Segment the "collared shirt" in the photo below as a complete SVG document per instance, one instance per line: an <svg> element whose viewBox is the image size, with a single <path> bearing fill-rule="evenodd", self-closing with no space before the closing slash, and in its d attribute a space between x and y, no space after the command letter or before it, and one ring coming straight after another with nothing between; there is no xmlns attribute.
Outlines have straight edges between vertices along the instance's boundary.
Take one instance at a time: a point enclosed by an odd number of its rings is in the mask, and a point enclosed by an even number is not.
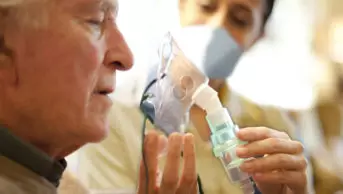
<svg viewBox="0 0 343 194"><path fill-rule="evenodd" d="M45 178L52 184L57 187L58 186L63 173L66 168L67 162L63 159L59 161L55 161L46 154L39 150L31 144L27 143L10 133L8 129L0 127L0 155L5 157L19 164L32 171L40 176Z"/></svg>

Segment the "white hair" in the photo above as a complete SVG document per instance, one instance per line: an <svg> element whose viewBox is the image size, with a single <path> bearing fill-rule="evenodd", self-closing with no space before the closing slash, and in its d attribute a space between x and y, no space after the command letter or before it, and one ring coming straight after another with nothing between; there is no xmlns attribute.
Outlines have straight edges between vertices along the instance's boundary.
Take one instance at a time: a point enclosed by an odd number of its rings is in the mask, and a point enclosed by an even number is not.
<svg viewBox="0 0 343 194"><path fill-rule="evenodd" d="M31 27L40 27L46 25L48 22L47 13L49 9L46 6L46 2L51 2L53 1L37 0L0 0L0 29L6 20L9 25L17 24L19 26L24 26L28 25Z"/></svg>
<svg viewBox="0 0 343 194"><path fill-rule="evenodd" d="M22 3L24 1L22 0L0 0L0 8L3 8L16 6Z"/></svg>
<svg viewBox="0 0 343 194"><path fill-rule="evenodd" d="M5 43L4 36L4 29L11 25L23 27L23 26L38 27L43 25L47 23L47 18L42 14L45 10L42 11L42 7L38 6L38 2L43 2L43 0L0 0L0 65L4 64L4 60L8 59L11 55L11 51L7 47Z"/></svg>

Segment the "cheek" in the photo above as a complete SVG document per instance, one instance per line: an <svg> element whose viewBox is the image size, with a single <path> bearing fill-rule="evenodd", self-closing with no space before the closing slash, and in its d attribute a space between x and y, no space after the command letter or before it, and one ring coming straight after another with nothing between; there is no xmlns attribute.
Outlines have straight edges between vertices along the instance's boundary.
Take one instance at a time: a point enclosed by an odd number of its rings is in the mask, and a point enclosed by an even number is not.
<svg viewBox="0 0 343 194"><path fill-rule="evenodd" d="M256 33L253 29L246 30L240 29L236 27L232 27L232 25L227 25L226 29L231 35L238 45L245 50L251 47L258 39L260 35L260 33Z"/></svg>
<svg viewBox="0 0 343 194"><path fill-rule="evenodd" d="M245 37L247 36L247 32L246 34L243 30L240 30L234 27L228 26L230 27L226 27L226 30L230 33L233 38L238 44L241 48L244 48Z"/></svg>
<svg viewBox="0 0 343 194"><path fill-rule="evenodd" d="M203 13L199 8L197 4L191 0L186 0L188 1L182 2L183 4L181 8L179 8L180 23L182 27L184 27L192 25L199 25L208 23L208 19L209 20L211 16L208 14Z"/></svg>
<svg viewBox="0 0 343 194"><path fill-rule="evenodd" d="M19 48L18 57L18 69L19 87L30 90L33 92L42 92L49 98L62 98L66 96L70 96L70 100L81 101L81 99L73 99L72 96L78 96L90 93L93 89L99 68L102 63L101 44L84 35L84 37L81 32L65 29L63 33L56 30L52 30L48 32L39 32L28 34L32 36L22 38L22 41L26 43Z"/></svg>

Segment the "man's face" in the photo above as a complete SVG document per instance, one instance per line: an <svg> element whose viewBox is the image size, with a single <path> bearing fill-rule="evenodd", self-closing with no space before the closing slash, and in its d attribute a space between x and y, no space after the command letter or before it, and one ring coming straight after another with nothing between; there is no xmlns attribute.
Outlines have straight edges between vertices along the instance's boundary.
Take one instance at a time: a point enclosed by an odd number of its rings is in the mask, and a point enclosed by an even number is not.
<svg viewBox="0 0 343 194"><path fill-rule="evenodd" d="M27 12L41 23L24 24L24 20L8 29L5 39L13 54L13 68L16 78L15 83L7 84L5 90L5 94L14 113L27 128L43 128L53 135L66 138L72 138L81 143L92 141L98 141L104 137L108 129L108 123L107 114L111 105L111 101L106 94L113 92L115 88L115 70L125 70L130 68L133 63L132 55L116 25L116 17L117 9L116 0L47 0L47 2L41 1L32 4L41 4L41 9L37 9L31 13L28 7ZM51 141L59 138L51 137ZM32 5L32 9L38 5ZM38 12L42 12L40 16Z"/></svg>
<svg viewBox="0 0 343 194"><path fill-rule="evenodd" d="M205 24L215 27L221 27L227 30L242 48L248 48L261 34L262 30L262 20L265 9L264 0L179 0L180 21L182 26Z"/></svg>

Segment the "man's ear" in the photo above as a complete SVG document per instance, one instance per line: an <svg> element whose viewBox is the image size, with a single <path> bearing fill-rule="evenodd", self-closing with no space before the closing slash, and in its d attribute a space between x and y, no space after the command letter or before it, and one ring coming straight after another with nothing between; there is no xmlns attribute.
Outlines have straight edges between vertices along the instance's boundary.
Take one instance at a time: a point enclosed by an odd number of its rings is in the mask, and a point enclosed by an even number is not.
<svg viewBox="0 0 343 194"><path fill-rule="evenodd" d="M0 31L0 85L5 84L15 84L16 80L17 80L16 75L15 65L13 63L13 57L14 57L13 53L8 47L6 43L6 41L4 33ZM2 29L4 28L0 29L0 30L4 30Z"/></svg>

